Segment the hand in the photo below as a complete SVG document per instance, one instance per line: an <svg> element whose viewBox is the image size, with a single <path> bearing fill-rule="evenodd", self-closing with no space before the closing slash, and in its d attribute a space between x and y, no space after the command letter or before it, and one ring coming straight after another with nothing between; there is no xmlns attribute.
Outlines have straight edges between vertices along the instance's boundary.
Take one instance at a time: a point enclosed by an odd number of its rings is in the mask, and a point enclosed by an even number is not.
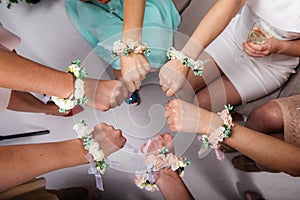
<svg viewBox="0 0 300 200"><path fill-rule="evenodd" d="M150 69L150 66L145 56L145 55L137 53L130 53L129 56L121 56L120 60L121 64L122 79L124 82L129 92L132 93L136 90L139 90L141 85L142 80L143 80Z"/></svg>
<svg viewBox="0 0 300 200"><path fill-rule="evenodd" d="M102 149L105 156L106 157L115 152L119 150L123 147L126 142L126 140L122 135L122 134L121 130L115 130L113 126L105 124L106 123L101 123L95 126L94 125L94 130L92 134L94 139L100 144L101 149Z"/></svg>
<svg viewBox="0 0 300 200"><path fill-rule="evenodd" d="M150 143L148 143L148 142L141 147L141 151L145 154L156 154L160 153L158 151L164 147L168 147L170 152L175 153L173 140L173 136L169 133L165 133L163 134L158 134L152 139Z"/></svg>
<svg viewBox="0 0 300 200"><path fill-rule="evenodd" d="M117 80L99 80L87 78L85 80L85 91L86 95L88 98L88 106L93 107L102 111L106 111L117 106L121 105L128 96L128 92L124 85L119 81Z"/></svg>
<svg viewBox="0 0 300 200"><path fill-rule="evenodd" d="M160 70L159 75L160 80L160 84L162 87L162 89L166 94L169 97L173 96L177 92L183 87L186 81L186 77L188 76L189 68L183 65L179 60L175 59L176 60L171 60L166 63Z"/></svg>
<svg viewBox="0 0 300 200"><path fill-rule="evenodd" d="M181 199L190 200L194 199L182 180L176 172L169 168L170 169L162 169L158 172L157 173L157 178L156 183L162 193L164 197L164 199L170 200L174 200Z"/></svg>
<svg viewBox="0 0 300 200"><path fill-rule="evenodd" d="M214 130L222 124L222 120L215 114L201 108L197 106L178 99L174 99L167 104L165 114L170 130L176 132L185 132L194 133L207 134Z"/></svg>
<svg viewBox="0 0 300 200"><path fill-rule="evenodd" d="M243 43L243 48L246 53L250 56L255 57L264 57L269 55L275 53L279 52L280 46L280 41L273 37L271 37L266 43L262 44L257 44L246 42Z"/></svg>

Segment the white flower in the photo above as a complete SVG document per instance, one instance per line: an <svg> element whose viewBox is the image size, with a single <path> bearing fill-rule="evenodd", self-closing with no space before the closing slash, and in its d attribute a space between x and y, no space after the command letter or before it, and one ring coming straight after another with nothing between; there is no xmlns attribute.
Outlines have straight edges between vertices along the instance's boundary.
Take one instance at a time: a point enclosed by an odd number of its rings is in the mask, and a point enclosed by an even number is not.
<svg viewBox="0 0 300 200"><path fill-rule="evenodd" d="M171 169L174 171L176 171L179 167L177 163L171 165Z"/></svg>
<svg viewBox="0 0 300 200"><path fill-rule="evenodd" d="M58 107L61 108L68 110L69 110L75 107L75 102L73 100L58 98L59 97L52 96L51 98Z"/></svg>
<svg viewBox="0 0 300 200"><path fill-rule="evenodd" d="M90 136L91 130L89 130L89 127L81 123L78 123L73 126L73 130L77 133L80 138L85 137L87 137L89 134Z"/></svg>
<svg viewBox="0 0 300 200"><path fill-rule="evenodd" d="M158 187L155 185L151 185L149 184L145 186L145 189L148 191L155 192L153 191L158 190Z"/></svg>
<svg viewBox="0 0 300 200"><path fill-rule="evenodd" d="M67 67L67 72L71 72L77 79L80 75L80 73L79 72L81 68L76 64L73 64Z"/></svg>
<svg viewBox="0 0 300 200"><path fill-rule="evenodd" d="M199 60L194 62L193 63L193 67L194 65L193 69L196 70L203 70L203 65L202 67L203 61Z"/></svg>
<svg viewBox="0 0 300 200"><path fill-rule="evenodd" d="M92 155L93 155L93 156L96 161L100 161L103 160L104 156L104 154L103 150L99 149L101 150L95 151L94 151Z"/></svg>
<svg viewBox="0 0 300 200"><path fill-rule="evenodd" d="M81 99L83 98L85 93L84 90L84 81L80 79L76 79L75 83L73 84L75 85L74 88L75 86L74 95L75 99Z"/></svg>
<svg viewBox="0 0 300 200"><path fill-rule="evenodd" d="M99 151L99 147L100 147L98 142L96 142L93 138L92 141L91 141L89 146L88 147L89 153L90 153L94 156Z"/></svg>

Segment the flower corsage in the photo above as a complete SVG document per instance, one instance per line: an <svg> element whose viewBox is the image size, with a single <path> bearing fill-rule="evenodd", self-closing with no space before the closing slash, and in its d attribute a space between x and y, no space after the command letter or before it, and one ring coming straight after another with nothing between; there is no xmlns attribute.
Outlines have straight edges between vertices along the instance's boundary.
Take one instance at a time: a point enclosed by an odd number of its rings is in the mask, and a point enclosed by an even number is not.
<svg viewBox="0 0 300 200"><path fill-rule="evenodd" d="M94 130L93 128L89 128L84 120L80 120L79 123L78 123L73 126L73 130L78 134L78 137L82 139L83 145L86 150L90 153L95 161L95 166L98 171L102 174L104 174L105 170L110 166L104 156L103 150L100 147L99 143L93 138L92 133Z"/></svg>
<svg viewBox="0 0 300 200"><path fill-rule="evenodd" d="M125 42L121 42L121 40L114 42L113 47L112 54L111 54L113 58L116 58L120 56L129 56L129 55L131 52L139 54L144 54L147 56L148 56L152 53L151 52L147 44L138 42L131 39L127 39Z"/></svg>
<svg viewBox="0 0 300 200"><path fill-rule="evenodd" d="M204 147L208 148L212 148L216 150L219 148L224 139L229 137L231 133L231 129L234 125L232 121L232 117L230 113L230 112L233 108L233 106L227 105L229 106L224 105L225 109L220 112L217 113L223 121L223 125L218 128L212 132L209 136L207 135L202 135L202 139ZM222 160L223 159L219 159L223 157L224 160L224 156L218 156L216 157L220 160ZM221 153L218 150L217 155Z"/></svg>
<svg viewBox="0 0 300 200"><path fill-rule="evenodd" d="M51 98L55 104L59 107L59 112L64 113L68 113L70 109L74 108L77 105L82 105L87 103L89 99L85 96L84 87L84 79L87 75L87 73L85 69L81 67L80 66L80 60L76 60L71 63L71 65L67 67L67 72L72 74L74 78L74 90L72 95L68 98L61 98L53 96Z"/></svg>
<svg viewBox="0 0 300 200"><path fill-rule="evenodd" d="M178 51L173 47L172 47L168 49L167 54L168 59L178 59L183 65L191 68L196 76L202 76L203 73L203 69L204 61L200 60L196 60L196 61L191 58L190 58L180 51Z"/></svg>
<svg viewBox="0 0 300 200"><path fill-rule="evenodd" d="M189 166L190 162L187 158L183 157L178 157L172 153L169 153L169 151L167 147L165 147L161 150L160 150L158 155L147 155L145 159L147 170L141 171L136 172L136 176L135 183L139 188L149 191L153 192L158 189L157 185L155 184L156 180L156 172L163 168L170 168L178 173L180 177L184 177L184 171L185 167Z"/></svg>

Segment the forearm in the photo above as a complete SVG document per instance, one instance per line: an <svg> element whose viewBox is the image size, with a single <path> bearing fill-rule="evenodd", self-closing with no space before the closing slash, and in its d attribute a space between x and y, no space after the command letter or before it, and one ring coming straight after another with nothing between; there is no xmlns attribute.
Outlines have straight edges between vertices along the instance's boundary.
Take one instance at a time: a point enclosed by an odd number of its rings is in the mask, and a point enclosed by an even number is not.
<svg viewBox="0 0 300 200"><path fill-rule="evenodd" d="M27 92L14 91L14 89L11 93L11 95L9 103L7 108L11 110L18 111L27 112L31 112L44 113L47 111L46 108L47 106L42 102L31 94Z"/></svg>
<svg viewBox="0 0 300 200"><path fill-rule="evenodd" d="M68 141L52 143L36 144L24 145L2 146L0 148L0 192L8 189L45 173L59 169L68 167L75 166L87 163L87 159L85 158L86 150L83 149L82 142L78 139L68 140Z"/></svg>
<svg viewBox="0 0 300 200"><path fill-rule="evenodd" d="M235 124L236 125L232 128L232 132L230 137L224 140L224 143L229 145L264 166L287 173L293 176L300 176L300 159L299 161L300 153L300 148L297 147L283 141L261 133L254 131L242 126Z"/></svg>
<svg viewBox="0 0 300 200"><path fill-rule="evenodd" d="M280 44L278 49L278 53L281 54L287 55L291 56L300 57L300 39L296 39L298 40L288 41L282 41L281 39Z"/></svg>
<svg viewBox="0 0 300 200"><path fill-rule="evenodd" d="M127 39L131 39L137 41L142 41L142 31L144 16L146 1L147 0L124 0L124 20L122 38L123 41Z"/></svg>
<svg viewBox="0 0 300 200"><path fill-rule="evenodd" d="M193 59L197 59L201 52L223 31L232 19L239 11L244 4L245 0L218 0L207 13L204 17L200 22L190 39L181 51Z"/></svg>
<svg viewBox="0 0 300 200"><path fill-rule="evenodd" d="M174 191L172 190L167 189L169 183L165 183L166 186L160 186L159 188L165 200L175 200L179 199L190 200L194 200L193 196L192 195L188 189L184 184L180 185L178 185Z"/></svg>
<svg viewBox="0 0 300 200"><path fill-rule="evenodd" d="M0 71L1 69L0 78L0 87L9 88L14 90L35 92L39 93L62 97L69 97L73 91L73 79L72 75L67 73L52 69L30 60L11 52L0 49Z"/></svg>

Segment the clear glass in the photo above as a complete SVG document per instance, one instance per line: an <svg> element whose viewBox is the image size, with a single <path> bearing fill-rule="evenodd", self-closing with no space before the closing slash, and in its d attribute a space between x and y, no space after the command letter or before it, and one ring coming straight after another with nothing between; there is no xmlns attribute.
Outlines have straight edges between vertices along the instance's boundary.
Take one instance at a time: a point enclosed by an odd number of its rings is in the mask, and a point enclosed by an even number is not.
<svg viewBox="0 0 300 200"><path fill-rule="evenodd" d="M250 42L256 44L263 44L267 42L269 38L270 39L273 36L274 32L274 28L267 22L261 19L254 23L254 24L252 27L252 28L248 35L247 42Z"/></svg>

